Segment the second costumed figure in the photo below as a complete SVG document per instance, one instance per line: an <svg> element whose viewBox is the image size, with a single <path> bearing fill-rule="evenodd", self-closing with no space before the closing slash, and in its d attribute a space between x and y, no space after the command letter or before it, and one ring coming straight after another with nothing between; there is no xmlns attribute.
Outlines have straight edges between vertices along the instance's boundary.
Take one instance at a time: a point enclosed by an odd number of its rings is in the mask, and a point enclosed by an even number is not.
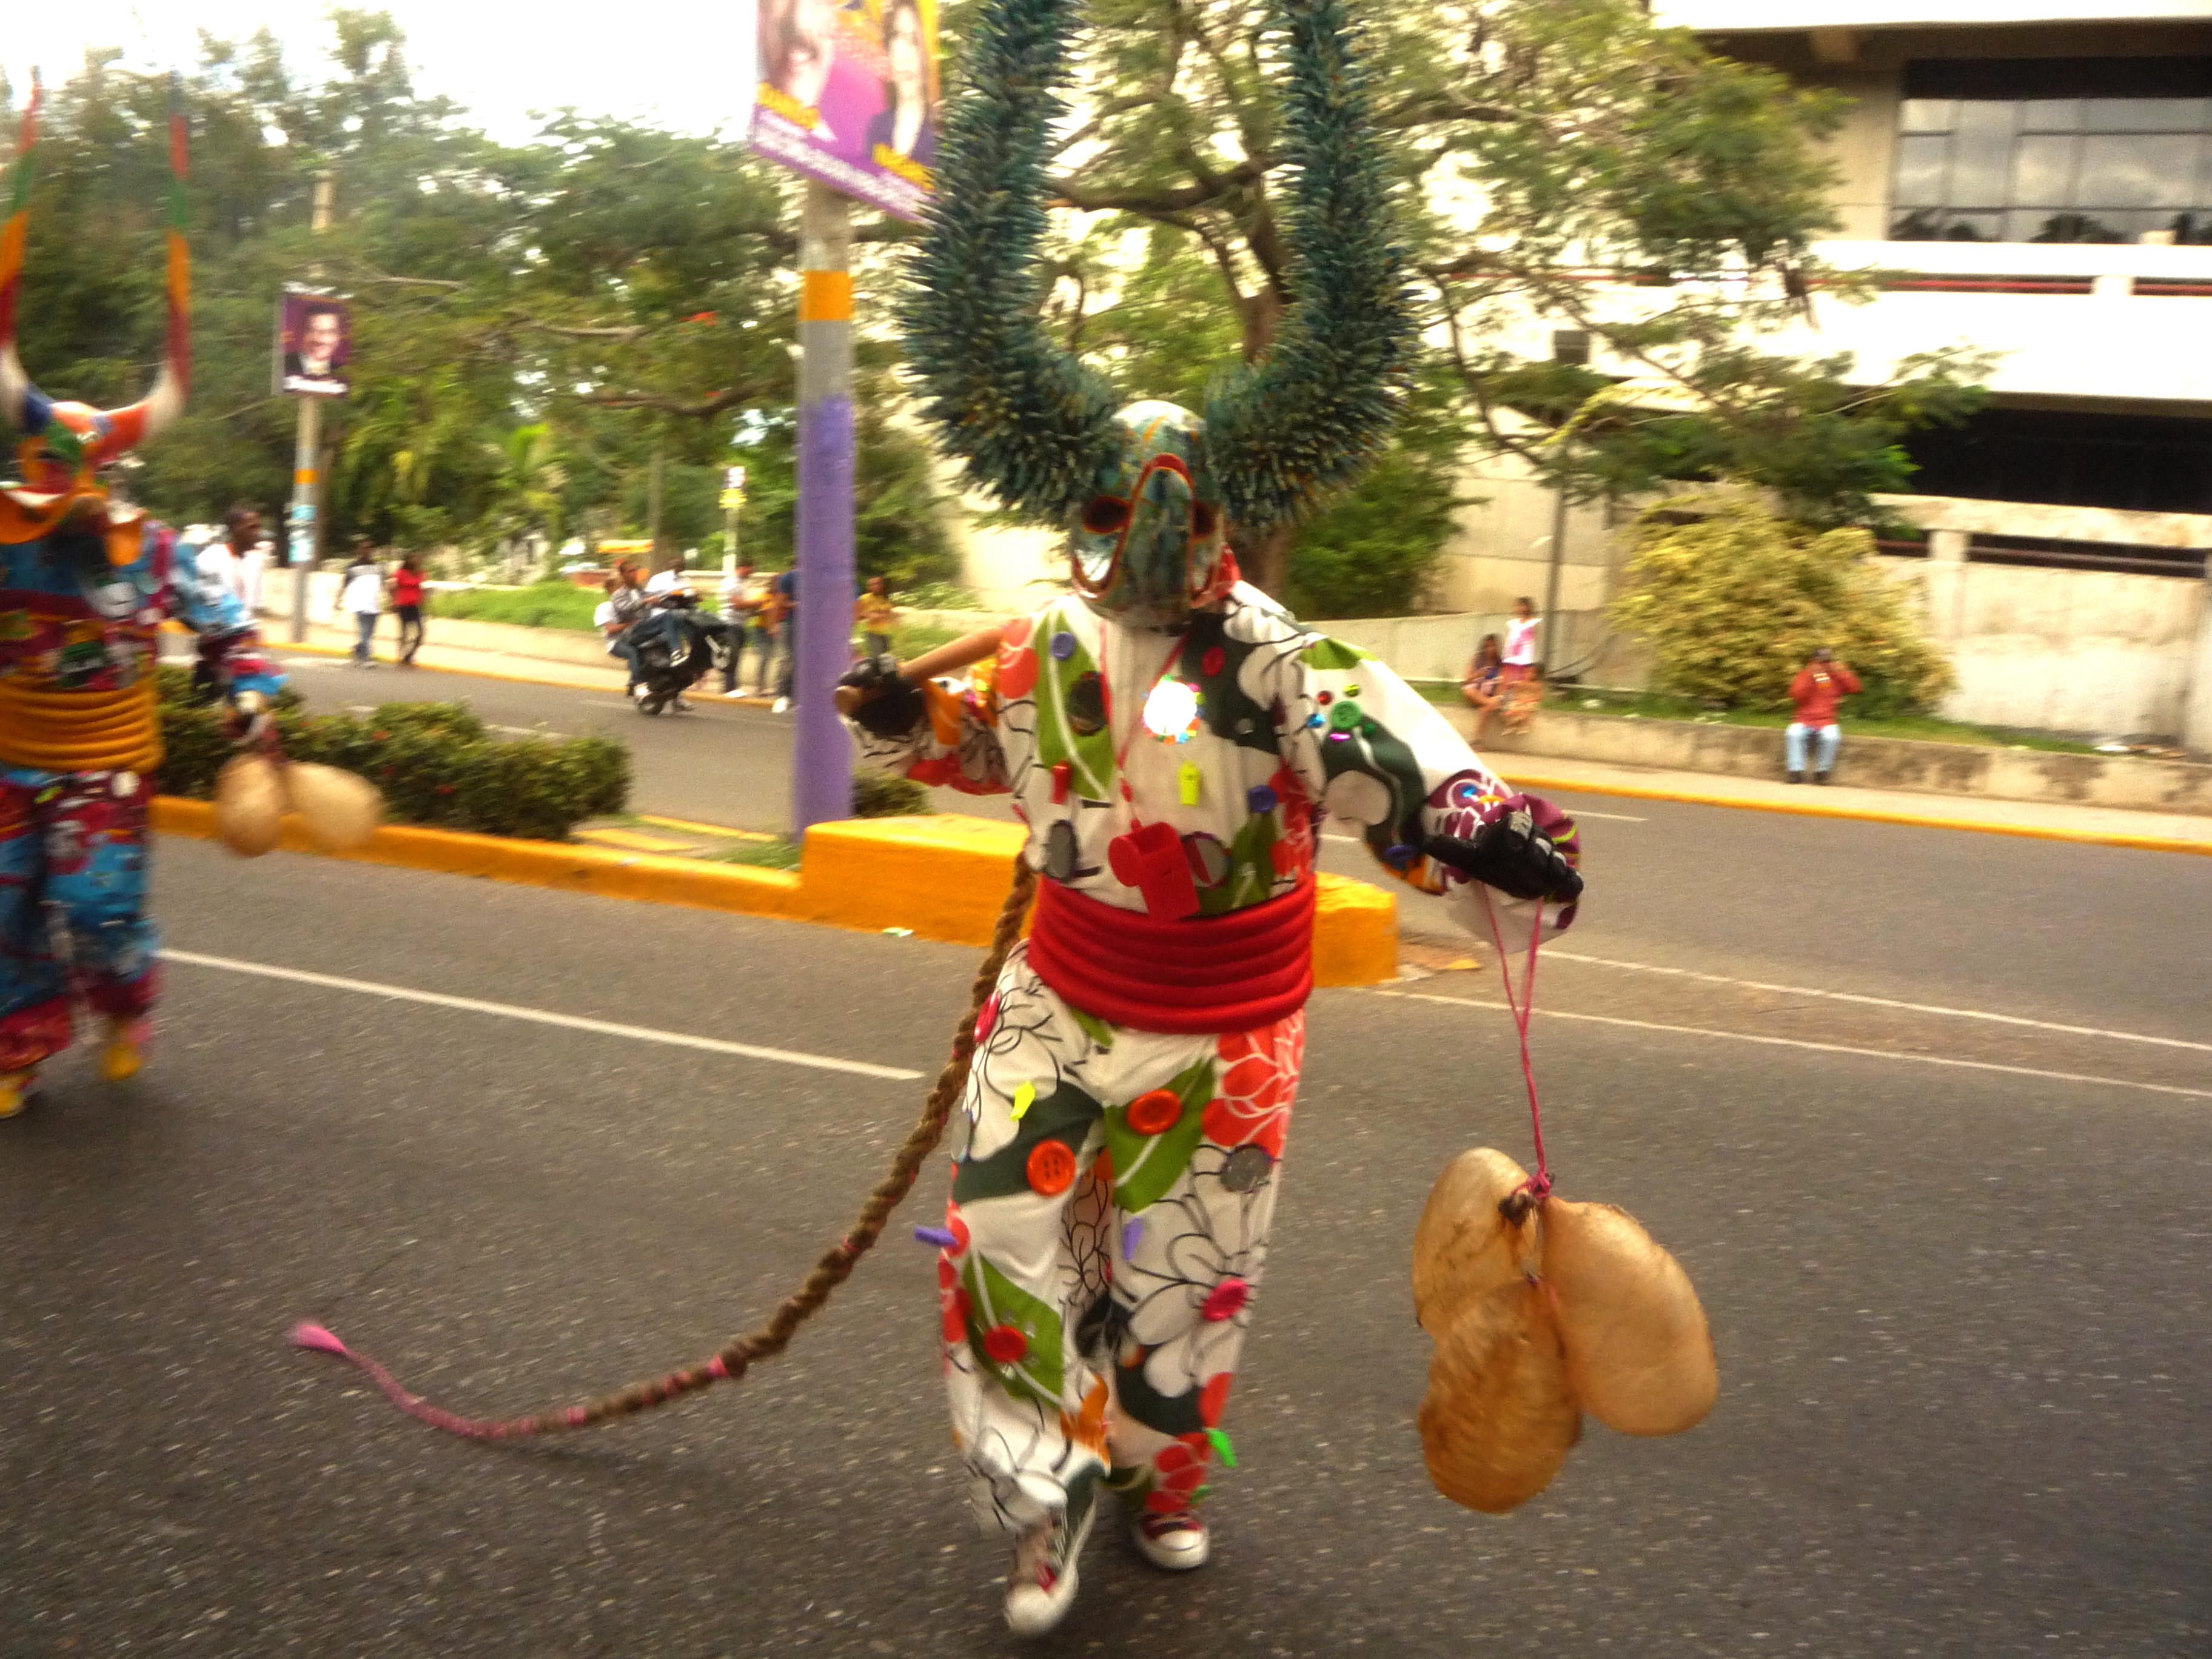
<svg viewBox="0 0 2212 1659"><path fill-rule="evenodd" d="M1294 306L1267 359L1224 380L1203 417L1164 402L1117 405L1111 386L1054 344L1037 317L1045 143L1073 22L1069 0L986 0L970 37L969 89L944 135L941 197L905 310L908 351L945 449L967 459L972 480L1014 508L1072 525L1073 596L1009 624L996 659L968 681L911 684L884 658L851 674L864 757L927 783L1013 794L1041 881L1032 937L1012 954L981 1017L938 1275L952 1422L984 1520L1017 1540L1006 1611L1017 1632L1041 1634L1065 1615L1102 1486L1124 1493L1136 1548L1163 1569L1201 1566L1210 1546L1200 1510L1258 1288L1301 1063L1311 968L1316 832L1325 815L1357 822L1382 865L1421 891L1445 895L1486 939L1491 908L1524 941L1544 900L1563 926L1580 890L1571 823L1547 804L1512 794L1431 706L1377 659L1306 629L1239 575L1224 536L1291 520L1358 472L1387 436L1413 335L1381 166L1342 0L1280 0L1274 15L1284 71Z"/></svg>

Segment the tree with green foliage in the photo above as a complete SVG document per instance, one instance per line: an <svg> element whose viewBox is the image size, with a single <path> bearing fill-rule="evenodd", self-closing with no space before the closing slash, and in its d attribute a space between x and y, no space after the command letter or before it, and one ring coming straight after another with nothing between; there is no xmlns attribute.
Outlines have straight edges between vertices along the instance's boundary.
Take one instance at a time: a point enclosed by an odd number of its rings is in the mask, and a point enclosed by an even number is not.
<svg viewBox="0 0 2212 1659"><path fill-rule="evenodd" d="M339 7L330 12L334 70L319 81L297 76L266 30L243 45L209 38L184 89L194 145L190 198L196 278L194 388L185 418L145 450L131 491L172 521L213 519L237 498L271 506L289 495L295 410L270 389L270 331L278 290L313 270L353 299L354 395L325 408L325 527L333 546L362 533L381 544L486 550L521 536L641 532L655 453L664 459L661 525L670 542L698 542L720 528L720 468L791 416L795 185L740 144L564 113L529 145L501 146L471 129L453 106L414 90L401 32L386 13ZM100 52L46 98L21 334L25 362L50 392L114 404L137 394L161 337L160 245L167 82L124 72ZM872 520L872 556L879 567L941 569L944 543L929 474L908 441L879 433L873 467L889 505ZM308 231L314 180L332 175L337 216L324 234ZM0 163L15 133L12 95L0 83ZM862 245L905 235L904 226L863 224ZM774 526L757 522L758 552L773 556Z"/></svg>
<svg viewBox="0 0 2212 1659"><path fill-rule="evenodd" d="M1976 362L1958 354L1912 360L1887 384L1856 383L1846 362L1771 352L1760 341L1820 305L1864 298L1869 284L1820 267L1811 245L1829 228L1829 170L1816 147L1840 119L1842 100L1711 53L1683 32L1657 29L1636 0L1370 0L1359 9L1364 54L1389 92L1377 114L1399 167L1401 230L1421 272L1458 388L1461 433L1474 452L1516 454L1578 499L1634 497L1678 479L1743 478L1777 490L1797 514L1821 524L1870 520L1873 493L1906 489L1911 470L1899 441L1913 427L1955 419L1973 406ZM1060 202L1084 216L1059 241L1047 307L1062 341L1133 395L1200 404L1206 379L1227 349L1261 357L1294 301L1278 217L1282 162L1261 0L1103 0L1091 8L1083 72L1054 151ZM1397 448L1330 512L1302 530L1237 544L1247 574L1271 590L1349 605L1351 525L1434 525L1441 545L1460 453L1423 433ZM1620 399L1589 410L1592 396L1629 376L1661 382L1675 393L1656 412ZM1551 362L1552 327L1590 334L1597 356L1587 368ZM1410 601L1402 549L1377 564L1376 592ZM1581 412L1572 442L1547 442Z"/></svg>
<svg viewBox="0 0 2212 1659"><path fill-rule="evenodd" d="M1864 686L1852 707L1869 716L1907 714L1928 709L1954 684L1952 669L1918 624L1910 592L1874 565L1872 535L1855 526L1817 531L1777 517L1750 491L1678 498L1649 508L1639 519L1627 588L1611 607L1615 624L1649 641L1657 655L1662 689L1733 707L1776 708L1786 702L1789 684L1817 646L1830 646L1856 672Z"/></svg>
<svg viewBox="0 0 2212 1659"><path fill-rule="evenodd" d="M1484 451L1516 455L1576 500L1632 498L1680 480L1738 480L1775 491L1791 516L1820 526L1878 522L1874 494L1906 490L1912 468L1900 441L1914 428L1955 422L1976 406L1984 359L1956 350L1909 357L1887 383L1856 383L1848 356L1803 356L1768 349L1762 341L1828 307L1870 299L1871 280L1821 266L1812 244L1832 229L1832 170L1816 147L1838 126L1848 100L1710 52L1684 32L1659 29L1629 0L1486 0L1442 8L1468 95L1486 106L1480 118L1437 130L1431 177L1461 188L1432 191L1425 263ZM1553 330L1571 331L1588 342L1588 362L1554 361ZM1455 214L1442 204L1456 194L1477 205Z"/></svg>

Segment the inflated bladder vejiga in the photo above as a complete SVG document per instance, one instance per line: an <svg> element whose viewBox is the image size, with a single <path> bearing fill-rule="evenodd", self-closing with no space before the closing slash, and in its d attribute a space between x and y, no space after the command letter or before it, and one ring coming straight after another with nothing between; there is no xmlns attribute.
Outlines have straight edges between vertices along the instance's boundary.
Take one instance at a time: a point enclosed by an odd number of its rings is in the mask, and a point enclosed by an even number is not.
<svg viewBox="0 0 2212 1659"><path fill-rule="evenodd" d="M283 781L289 804L300 813L307 836L327 852L351 852L367 845L381 822L383 804L380 792L365 779L346 770L312 763L294 763L284 768Z"/></svg>
<svg viewBox="0 0 2212 1659"><path fill-rule="evenodd" d="M218 774L215 796L217 836L233 852L246 857L257 857L274 848L280 836L282 816L286 805L284 788L275 763L259 754L239 754L226 763Z"/></svg>
<svg viewBox="0 0 2212 1659"><path fill-rule="evenodd" d="M1504 1514L1545 1489L1579 1437L1583 1412L1624 1434L1679 1433L1703 1419L1717 1397L1717 1370L1705 1314L1680 1265L1621 1209L1535 1194L1525 1170L1494 1148L1462 1152L1437 1181L1417 1228L1413 1259L1416 1316L1437 1344L1419 1419L1430 1477L1443 1494L1472 1509Z"/></svg>
<svg viewBox="0 0 2212 1659"><path fill-rule="evenodd" d="M1570 1385L1582 1407L1618 1433L1659 1437L1681 1432L1703 1421L1718 1396L1717 1365L1705 1313L1686 1272L1629 1214L1609 1204L1571 1202L1549 1194L1540 1206L1541 1278L1554 1297Z"/></svg>

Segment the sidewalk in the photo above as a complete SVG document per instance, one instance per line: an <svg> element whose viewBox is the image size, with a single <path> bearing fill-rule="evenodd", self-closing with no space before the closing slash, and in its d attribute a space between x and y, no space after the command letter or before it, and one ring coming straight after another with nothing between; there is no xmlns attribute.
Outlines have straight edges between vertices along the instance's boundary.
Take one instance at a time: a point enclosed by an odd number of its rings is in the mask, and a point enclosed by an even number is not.
<svg viewBox="0 0 2212 1659"><path fill-rule="evenodd" d="M1508 782L1540 793L1579 792L1808 816L1834 817L2212 854L2212 817L1837 786L1802 785L1698 772L1664 770L1508 753L1486 757Z"/></svg>
<svg viewBox="0 0 2212 1659"><path fill-rule="evenodd" d="M469 648L437 643L438 620L431 617L425 641L415 659L421 668L500 679L549 684L623 696L628 672L618 659L605 658L605 667L591 660L567 660L505 652ZM306 643L290 644L283 620L264 617L260 620L264 644L274 652L302 652L320 655L349 655L352 645L351 630L330 624L311 623ZM396 653L388 630L380 630L374 643L374 656L380 665L392 667ZM693 696L719 695L720 675L711 674ZM769 707L774 699L764 696L729 700L738 705Z"/></svg>
<svg viewBox="0 0 2212 1659"><path fill-rule="evenodd" d="M2212 854L2212 816L1843 786L1789 785L1778 780L1584 761L1498 750L1484 756L1508 781L1540 793L1578 792L1768 811ZM550 684L621 696L627 675L611 659L607 666L439 645L435 620L417 661L425 668L500 679ZM264 618L264 635L274 649L343 656L350 647L351 631L330 625L313 625L306 646L286 645L281 620ZM390 662L390 636L379 635L379 661ZM404 675L393 676L393 696L406 696ZM768 707L769 698L746 698L735 704Z"/></svg>

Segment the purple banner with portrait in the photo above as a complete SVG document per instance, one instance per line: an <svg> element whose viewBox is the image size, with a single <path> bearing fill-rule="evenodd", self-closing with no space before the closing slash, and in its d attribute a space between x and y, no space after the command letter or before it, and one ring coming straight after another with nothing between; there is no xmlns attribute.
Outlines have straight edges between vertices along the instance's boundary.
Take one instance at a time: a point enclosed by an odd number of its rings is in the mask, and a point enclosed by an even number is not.
<svg viewBox="0 0 2212 1659"><path fill-rule="evenodd" d="M757 152L899 217L919 221L934 191L935 150L941 94L938 48L938 0L758 0L758 81L749 139Z"/></svg>
<svg viewBox="0 0 2212 1659"><path fill-rule="evenodd" d="M276 389L279 393L343 398L349 392L351 344L349 307L344 298L299 287L288 287L280 301L276 351Z"/></svg>

